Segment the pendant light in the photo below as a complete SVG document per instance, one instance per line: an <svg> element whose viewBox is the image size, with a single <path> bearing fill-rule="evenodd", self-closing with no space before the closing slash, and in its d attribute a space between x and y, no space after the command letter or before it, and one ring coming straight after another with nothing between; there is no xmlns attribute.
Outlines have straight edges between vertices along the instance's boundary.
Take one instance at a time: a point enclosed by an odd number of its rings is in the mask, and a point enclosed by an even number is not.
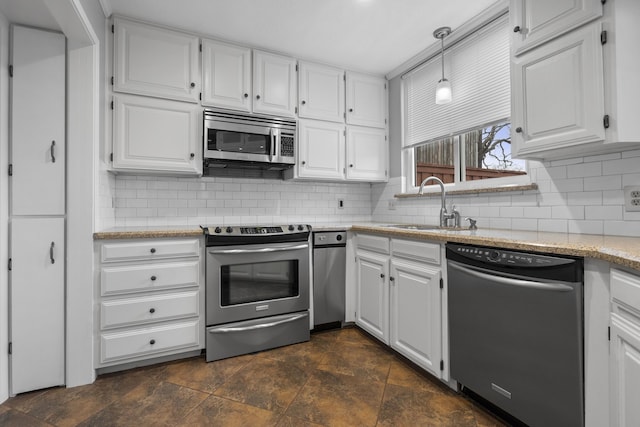
<svg viewBox="0 0 640 427"><path fill-rule="evenodd" d="M439 81L436 87L436 104L445 104L451 102L452 98L452 94L451 85L449 81L445 78L444 71L444 38L451 33L451 27L441 27L436 29L433 33L434 37L441 40L441 51L442 73L442 77Z"/></svg>

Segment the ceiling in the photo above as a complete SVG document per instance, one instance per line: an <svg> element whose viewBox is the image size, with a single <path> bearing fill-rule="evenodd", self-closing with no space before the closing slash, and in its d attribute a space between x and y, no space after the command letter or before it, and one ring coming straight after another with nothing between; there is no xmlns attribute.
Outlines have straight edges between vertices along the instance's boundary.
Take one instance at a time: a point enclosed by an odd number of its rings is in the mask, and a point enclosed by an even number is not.
<svg viewBox="0 0 640 427"><path fill-rule="evenodd" d="M297 58L336 65L353 70L381 74L386 74L437 41L432 34L437 27L450 26L453 30L497 1L494 0L235 0L100 0L106 14L115 13L175 27L255 47L288 54Z"/></svg>

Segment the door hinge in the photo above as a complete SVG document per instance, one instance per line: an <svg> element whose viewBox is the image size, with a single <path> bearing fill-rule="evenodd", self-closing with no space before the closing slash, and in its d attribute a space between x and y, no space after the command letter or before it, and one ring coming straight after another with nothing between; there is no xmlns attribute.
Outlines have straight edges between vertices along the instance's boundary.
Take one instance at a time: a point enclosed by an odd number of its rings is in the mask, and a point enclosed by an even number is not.
<svg viewBox="0 0 640 427"><path fill-rule="evenodd" d="M389 176L388 175L388 171L386 169L385 171L385 177Z"/></svg>
<svg viewBox="0 0 640 427"><path fill-rule="evenodd" d="M12 342L9 342L8 345L8 354L11 355L12 353Z"/></svg>
<svg viewBox="0 0 640 427"><path fill-rule="evenodd" d="M295 114L298 114L298 107L295 107Z"/></svg>
<svg viewBox="0 0 640 427"><path fill-rule="evenodd" d="M385 91L387 89L387 85L385 82L384 87Z"/></svg>
<svg viewBox="0 0 640 427"><path fill-rule="evenodd" d="M347 112L343 113L344 119L346 119L346 113Z"/></svg>
<svg viewBox="0 0 640 427"><path fill-rule="evenodd" d="M202 99L202 94L200 91L199 98L200 102Z"/></svg>
<svg viewBox="0 0 640 427"><path fill-rule="evenodd" d="M199 45L199 50L201 53L203 49L202 44L201 42Z"/></svg>
<svg viewBox="0 0 640 427"><path fill-rule="evenodd" d="M9 258L8 263L8 271L12 271L12 258Z"/></svg>
<svg viewBox="0 0 640 427"><path fill-rule="evenodd" d="M14 165L10 164L8 166L8 174L9 176L13 176L13 166Z"/></svg>
<svg viewBox="0 0 640 427"><path fill-rule="evenodd" d="M110 161L113 162L113 157L114 157L112 152L111 154L110 152Z"/></svg>
<svg viewBox="0 0 640 427"><path fill-rule="evenodd" d="M111 27L111 32L114 33L115 33L115 29L113 28L115 28L113 24Z"/></svg>
<svg viewBox="0 0 640 427"><path fill-rule="evenodd" d="M296 64L295 69L295 70L297 73L299 69L298 68L298 64Z"/></svg>
<svg viewBox="0 0 640 427"><path fill-rule="evenodd" d="M601 4L604 4L602 5L606 4L607 0L601 0Z"/></svg>
<svg viewBox="0 0 640 427"><path fill-rule="evenodd" d="M440 278L440 283L439 285L440 289L443 289L443 278Z"/></svg>
<svg viewBox="0 0 640 427"><path fill-rule="evenodd" d="M13 77L13 65L9 65L9 76L12 77Z"/></svg>
<svg viewBox="0 0 640 427"><path fill-rule="evenodd" d="M604 29L601 33L600 40L602 45L606 44L607 42L607 31L605 30Z"/></svg>
<svg viewBox="0 0 640 427"><path fill-rule="evenodd" d="M605 129L608 129L610 126L610 120L609 115L605 115L603 118L603 125Z"/></svg>
<svg viewBox="0 0 640 427"><path fill-rule="evenodd" d="M114 76L111 76L110 80L112 87L114 84Z"/></svg>
<svg viewBox="0 0 640 427"><path fill-rule="evenodd" d="M346 130L343 130L343 136L347 137L346 136Z"/></svg>
<svg viewBox="0 0 640 427"><path fill-rule="evenodd" d="M611 327L608 327L608 341L611 341Z"/></svg>
<svg viewBox="0 0 640 427"><path fill-rule="evenodd" d="M111 111L112 110L114 110L114 101L112 100L110 104Z"/></svg>
<svg viewBox="0 0 640 427"><path fill-rule="evenodd" d="M442 359L440 362L440 370L443 371L444 369L444 362Z"/></svg>

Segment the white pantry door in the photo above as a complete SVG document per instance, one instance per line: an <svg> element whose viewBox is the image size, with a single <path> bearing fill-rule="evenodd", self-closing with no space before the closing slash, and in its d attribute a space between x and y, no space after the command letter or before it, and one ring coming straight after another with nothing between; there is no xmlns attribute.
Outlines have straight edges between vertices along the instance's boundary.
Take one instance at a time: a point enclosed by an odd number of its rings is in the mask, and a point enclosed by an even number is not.
<svg viewBox="0 0 640 427"><path fill-rule="evenodd" d="M64 289L65 243L64 239L65 223L64 218L13 218L10 225L11 247L10 291L11 393L15 394L64 384L65 376Z"/></svg>

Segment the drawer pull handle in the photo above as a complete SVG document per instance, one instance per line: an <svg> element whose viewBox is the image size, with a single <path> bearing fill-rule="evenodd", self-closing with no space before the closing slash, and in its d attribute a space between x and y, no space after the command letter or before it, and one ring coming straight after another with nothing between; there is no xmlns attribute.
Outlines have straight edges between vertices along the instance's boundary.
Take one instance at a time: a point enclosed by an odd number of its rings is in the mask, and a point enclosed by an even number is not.
<svg viewBox="0 0 640 427"><path fill-rule="evenodd" d="M153 313L151 314L155 313L156 309L155 311L155 308L150 308L149 313Z"/></svg>
<svg viewBox="0 0 640 427"><path fill-rule="evenodd" d="M149 343L151 344L149 345L154 345L156 343L155 339L151 339Z"/></svg>
<svg viewBox="0 0 640 427"><path fill-rule="evenodd" d="M154 275L150 277L151 281L156 281L157 279L158 278Z"/></svg>
<svg viewBox="0 0 640 427"><path fill-rule="evenodd" d="M150 251L152 254L156 252L156 249L155 248L151 248Z"/></svg>

